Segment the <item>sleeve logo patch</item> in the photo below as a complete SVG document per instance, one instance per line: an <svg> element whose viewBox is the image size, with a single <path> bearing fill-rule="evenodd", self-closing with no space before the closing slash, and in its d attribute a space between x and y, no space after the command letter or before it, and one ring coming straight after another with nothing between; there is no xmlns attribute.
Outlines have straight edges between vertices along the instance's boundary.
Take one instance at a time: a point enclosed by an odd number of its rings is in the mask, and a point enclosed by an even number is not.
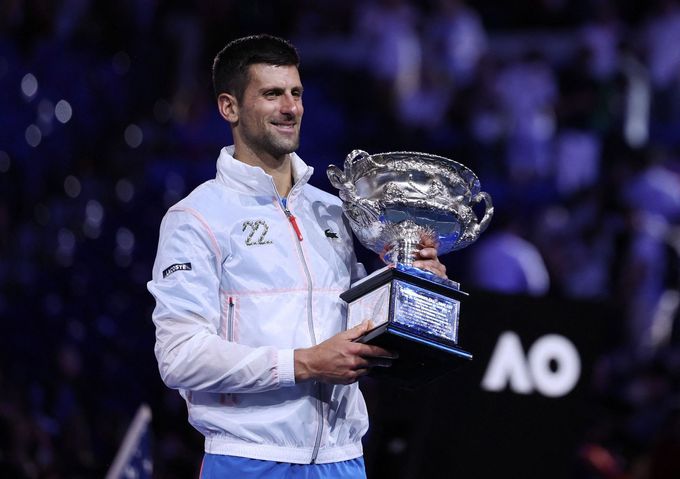
<svg viewBox="0 0 680 479"><path fill-rule="evenodd" d="M184 270L184 271L191 270L192 270L192 268L191 263L177 263L179 264L174 264L164 270L162 274L163 274L163 278L165 278L173 273L177 271Z"/></svg>

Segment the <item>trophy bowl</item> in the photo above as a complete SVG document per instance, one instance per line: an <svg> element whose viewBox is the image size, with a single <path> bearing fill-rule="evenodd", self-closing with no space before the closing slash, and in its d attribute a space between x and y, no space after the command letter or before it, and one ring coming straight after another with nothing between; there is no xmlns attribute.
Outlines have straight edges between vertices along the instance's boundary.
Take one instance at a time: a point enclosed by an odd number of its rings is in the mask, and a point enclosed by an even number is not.
<svg viewBox="0 0 680 479"><path fill-rule="evenodd" d="M355 235L365 247L383 256L389 263L411 264L417 245L435 246L439 256L465 247L475 241L488 225L493 215L493 205L489 194L482 191L477 177L470 169L455 161L441 156L417 152L390 152L370 155L363 150L354 150L346 158L343 172L335 165L329 165L327 172L331 184L339 189L339 195L343 202L343 209ZM473 209L474 205L484 201L485 209L482 219L478 219Z"/></svg>
<svg viewBox="0 0 680 479"><path fill-rule="evenodd" d="M482 191L478 178L470 169L451 159L426 153L403 151L373 154L354 149L346 158L343 171L333 164L328 167L327 174L332 185L338 188L343 205L343 211L360 243L377 254L390 265L357 282L340 297L348 303L348 328L370 318L377 326L358 341L379 345L399 353L399 358L384 374L411 388L442 375L460 363L472 359L472 355L457 346L460 302L465 295L458 283L412 266L418 249L426 246L436 248L439 256L465 247L474 242L487 227L493 215L493 205L489 194ZM476 204L484 204L484 211L480 220L474 210Z"/></svg>

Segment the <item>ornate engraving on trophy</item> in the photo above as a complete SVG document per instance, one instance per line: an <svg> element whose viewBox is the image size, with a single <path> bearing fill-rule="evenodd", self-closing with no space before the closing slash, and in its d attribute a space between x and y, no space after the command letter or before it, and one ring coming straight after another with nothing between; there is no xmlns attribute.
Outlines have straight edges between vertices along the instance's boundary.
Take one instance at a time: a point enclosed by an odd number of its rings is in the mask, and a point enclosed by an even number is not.
<svg viewBox="0 0 680 479"><path fill-rule="evenodd" d="M418 243L431 242L436 245L439 255L463 248L475 241L488 225L493 214L491 196L481 190L479 181L474 173L462 164L444 157L418 152L393 152L370 155L363 150L355 150L346 157L343 172L335 165L329 165L327 172L331 184L339 189L339 195L343 202L343 209L357 238L365 247L381 255L390 251L395 263L408 264ZM480 202L484 203L485 209L482 219L478 219L471 207ZM399 245L399 238L408 239ZM413 239L419 240L413 245Z"/></svg>

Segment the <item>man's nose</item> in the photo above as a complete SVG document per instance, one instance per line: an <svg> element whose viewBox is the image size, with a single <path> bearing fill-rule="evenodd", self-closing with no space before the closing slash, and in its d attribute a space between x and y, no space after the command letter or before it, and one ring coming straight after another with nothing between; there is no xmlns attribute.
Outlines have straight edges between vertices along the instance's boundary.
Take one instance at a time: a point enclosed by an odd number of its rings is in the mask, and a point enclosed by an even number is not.
<svg viewBox="0 0 680 479"><path fill-rule="evenodd" d="M291 114L295 114L299 113L301 100L297 97L289 93L287 93L281 96L281 106L280 106L282 113Z"/></svg>

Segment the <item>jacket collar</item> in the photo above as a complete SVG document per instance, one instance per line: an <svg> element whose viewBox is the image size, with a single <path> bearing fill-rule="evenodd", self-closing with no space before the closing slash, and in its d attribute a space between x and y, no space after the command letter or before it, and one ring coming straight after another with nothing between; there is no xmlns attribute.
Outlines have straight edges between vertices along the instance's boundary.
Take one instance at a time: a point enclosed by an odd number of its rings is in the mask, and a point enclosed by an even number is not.
<svg viewBox="0 0 680 479"><path fill-rule="evenodd" d="M261 168L251 166L234 158L234 145L223 147L217 161L217 180L231 188L243 193L256 194L276 195L276 191L273 178ZM303 187L308 181L313 172L313 168L309 166L295 153L291 153L293 176L293 185L289 197L297 196Z"/></svg>

